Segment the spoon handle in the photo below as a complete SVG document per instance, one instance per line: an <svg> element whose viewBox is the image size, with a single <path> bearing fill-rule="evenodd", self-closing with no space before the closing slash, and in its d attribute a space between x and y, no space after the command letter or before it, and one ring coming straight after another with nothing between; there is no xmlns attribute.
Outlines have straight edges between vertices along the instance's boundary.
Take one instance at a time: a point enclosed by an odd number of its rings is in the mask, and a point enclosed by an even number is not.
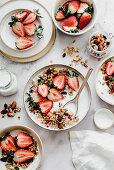
<svg viewBox="0 0 114 170"><path fill-rule="evenodd" d="M89 78L93 70L93 68L89 68L89 69L83 82L80 88L79 87L79 92L78 90L76 97L78 95L79 96L85 86L85 85L87 82L87 81Z"/></svg>

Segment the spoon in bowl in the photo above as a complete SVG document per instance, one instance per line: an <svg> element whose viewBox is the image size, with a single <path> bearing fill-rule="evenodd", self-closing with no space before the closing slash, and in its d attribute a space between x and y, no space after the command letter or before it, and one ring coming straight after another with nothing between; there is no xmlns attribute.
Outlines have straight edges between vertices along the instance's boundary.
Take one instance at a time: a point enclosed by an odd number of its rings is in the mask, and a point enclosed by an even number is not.
<svg viewBox="0 0 114 170"><path fill-rule="evenodd" d="M83 82L77 93L74 97L74 98L66 102L63 106L63 109L67 104L71 103L76 104L76 112L74 116L76 117L76 115L78 111L78 105L79 97L81 93L87 82L87 81L89 78L93 70L93 68L89 68L89 69Z"/></svg>

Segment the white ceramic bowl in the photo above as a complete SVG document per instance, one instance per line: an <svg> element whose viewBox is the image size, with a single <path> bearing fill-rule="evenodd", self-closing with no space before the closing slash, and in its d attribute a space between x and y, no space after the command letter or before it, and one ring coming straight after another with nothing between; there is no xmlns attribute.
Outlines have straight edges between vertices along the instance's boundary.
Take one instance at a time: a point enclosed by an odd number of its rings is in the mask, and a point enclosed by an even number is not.
<svg viewBox="0 0 114 170"><path fill-rule="evenodd" d="M28 166L29 167L25 169L27 170L31 170L32 169L37 170L37 169L40 165L42 161L43 157L43 147L42 142L40 138L37 133L33 130L25 126L20 125L18 126L13 126L7 127L4 129L0 131L0 137L4 135L6 134L4 133L10 132L12 136L16 137L15 136L20 132L23 131L27 133L33 137L37 143L38 149L38 154L35 158L33 162ZM5 164L7 163L5 163L0 161L0 170L6 170ZM1 156L1 147L0 149L0 158ZM20 168L20 170L23 170L23 168Z"/></svg>
<svg viewBox="0 0 114 170"><path fill-rule="evenodd" d="M75 33L70 33L63 30L62 27L59 22L55 20L55 16L57 11L59 7L59 5L63 5L64 3L68 1L69 0L56 0L56 1L53 7L52 12L52 16L54 23L58 29L64 33L69 35L73 35L74 36L83 34L91 29L94 25L96 21L97 15L97 10L96 5L94 1L95 0L81 0L82 2L86 2L91 5L92 3L93 5L93 7L94 9L92 18L89 24L84 28L82 29L84 30L79 30L79 32Z"/></svg>

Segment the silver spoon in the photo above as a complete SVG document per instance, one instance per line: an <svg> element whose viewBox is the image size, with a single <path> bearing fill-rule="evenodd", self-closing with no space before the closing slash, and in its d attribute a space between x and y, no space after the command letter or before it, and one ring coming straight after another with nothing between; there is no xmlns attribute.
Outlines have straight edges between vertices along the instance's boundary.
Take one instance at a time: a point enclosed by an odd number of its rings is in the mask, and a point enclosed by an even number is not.
<svg viewBox="0 0 114 170"><path fill-rule="evenodd" d="M74 98L66 102L63 106L63 109L68 103L72 103L77 104L76 111L75 116L74 114L75 118L78 111L78 103L79 97L81 93L87 82L87 81L89 78L93 70L93 68L89 68L89 69L83 82L76 95L75 97L74 95Z"/></svg>

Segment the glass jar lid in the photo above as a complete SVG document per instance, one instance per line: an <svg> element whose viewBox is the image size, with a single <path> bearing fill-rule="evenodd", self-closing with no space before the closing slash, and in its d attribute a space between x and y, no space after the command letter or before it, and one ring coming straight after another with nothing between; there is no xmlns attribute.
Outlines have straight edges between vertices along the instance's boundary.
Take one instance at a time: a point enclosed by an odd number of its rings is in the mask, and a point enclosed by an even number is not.
<svg viewBox="0 0 114 170"><path fill-rule="evenodd" d="M6 89L10 87L12 81L12 77L10 72L4 69L0 69L0 89Z"/></svg>

